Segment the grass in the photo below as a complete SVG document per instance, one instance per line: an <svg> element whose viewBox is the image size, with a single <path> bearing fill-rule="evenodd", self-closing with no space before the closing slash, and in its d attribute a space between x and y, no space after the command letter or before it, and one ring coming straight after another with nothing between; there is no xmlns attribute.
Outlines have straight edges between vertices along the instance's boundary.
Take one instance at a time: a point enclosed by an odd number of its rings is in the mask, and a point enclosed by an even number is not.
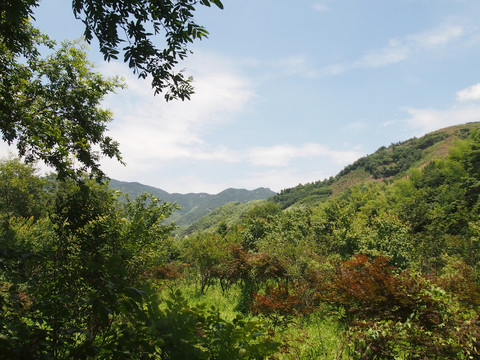
<svg viewBox="0 0 480 360"><path fill-rule="evenodd" d="M341 325L334 313L331 313L326 310L320 310L302 318L297 318L285 328L275 328L275 340L283 344L280 353L276 355L275 359L282 360L339 359L347 359L343 348L344 344ZM201 294L198 285L191 281L184 280L175 284L175 289L179 289L188 301L189 305L194 306L202 305L213 306L219 311L221 318L231 321L239 314L235 310L241 290L239 286L233 286L225 295L218 284L209 287L205 294ZM250 319L260 319L255 316L249 316Z"/></svg>

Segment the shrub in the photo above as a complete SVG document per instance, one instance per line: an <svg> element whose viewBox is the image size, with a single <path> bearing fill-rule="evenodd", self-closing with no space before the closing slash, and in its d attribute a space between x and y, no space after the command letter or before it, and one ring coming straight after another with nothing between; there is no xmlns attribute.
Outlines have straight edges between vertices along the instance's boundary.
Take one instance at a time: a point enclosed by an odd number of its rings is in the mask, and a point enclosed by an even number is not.
<svg viewBox="0 0 480 360"><path fill-rule="evenodd" d="M265 294L254 293L253 302L251 312L255 314L268 318L274 327L280 326L285 327L297 317L311 312L314 308L309 302L305 292L306 287L292 284L279 283L275 286L271 285L268 286Z"/></svg>
<svg viewBox="0 0 480 360"><path fill-rule="evenodd" d="M427 278L411 271L396 272L394 268L388 265L388 258L381 257L371 260L364 255L358 255L338 266L337 273L331 280L324 284L323 299L330 303L345 308L347 329L345 333L352 359L433 358L439 359L468 358L478 358L480 354L480 323L477 311L464 305L464 300L446 291L449 287L449 281L443 289Z"/></svg>

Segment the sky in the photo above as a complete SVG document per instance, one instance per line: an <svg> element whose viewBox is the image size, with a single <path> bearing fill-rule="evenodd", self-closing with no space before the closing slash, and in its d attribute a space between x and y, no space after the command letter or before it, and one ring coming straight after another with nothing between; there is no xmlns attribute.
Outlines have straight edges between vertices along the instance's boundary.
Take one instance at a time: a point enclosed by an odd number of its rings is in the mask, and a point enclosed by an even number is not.
<svg viewBox="0 0 480 360"><path fill-rule="evenodd" d="M379 148L448 126L480 120L480 1L474 0L223 0L224 10L199 6L196 12L196 22L206 27L210 37L191 45L193 53L180 67L194 77L195 93L190 101L165 102L163 96L154 96L149 82L137 79L123 63L106 63L93 43L88 56L103 75L123 75L127 88L106 97L103 106L113 110L114 118L107 133L118 141L126 167L110 159L102 160L102 168L109 177L123 181L135 181L174 193L204 192L214 194L230 187L252 189L264 186L276 191L334 176L347 165ZM42 0L35 14L37 26L55 40L76 39L82 35L82 24L73 17L69 0Z"/></svg>

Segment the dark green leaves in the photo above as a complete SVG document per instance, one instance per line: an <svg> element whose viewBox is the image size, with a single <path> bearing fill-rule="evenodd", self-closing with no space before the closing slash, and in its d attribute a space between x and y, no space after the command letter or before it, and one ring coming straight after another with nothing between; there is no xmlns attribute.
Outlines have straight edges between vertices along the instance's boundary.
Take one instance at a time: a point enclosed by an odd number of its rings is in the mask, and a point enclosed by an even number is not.
<svg viewBox="0 0 480 360"><path fill-rule="evenodd" d="M200 0L201 4L206 6L210 7L210 3L212 3L214 4L221 9L223 9L224 8L222 2L218 0Z"/></svg>
<svg viewBox="0 0 480 360"><path fill-rule="evenodd" d="M54 43L29 24L39 0L0 1L0 130L4 141L17 146L19 155L30 161L40 159L55 169L61 178L76 176L84 171L90 171L100 179L103 175L98 163L101 155L121 160L118 144L104 134L112 115L98 107L104 96L122 85L117 78L106 79L92 71L92 66L87 60L83 49L79 44L65 43L50 57L41 59L39 49L41 45L54 49ZM190 54L188 47L193 40L207 37L208 33L203 27L195 23L193 18L196 5L224 7L219 0L122 0L114 1L92 0L73 0L72 5L75 16L83 21L85 28L84 35L87 42L98 39L100 50L107 61L123 56L123 60L139 78L151 77L155 95L164 91L166 100L179 99L189 99L193 92L192 79L176 69L178 63Z"/></svg>
<svg viewBox="0 0 480 360"><path fill-rule="evenodd" d="M141 78L152 77L152 86L156 95L164 91L166 100L179 99L183 100L188 99L193 92L189 78L175 70L178 63L186 58L190 51L187 46L195 40L207 37L208 33L203 27L195 23L193 18L196 3L210 7L212 3L223 10L223 4L218 0L202 0L198 1L184 0L177 1L169 0L152 0L148 1L128 0L121 0L113 2L107 2L100 0L74 0L72 4L75 16L83 21L85 28L84 35L88 43L92 41L95 36L98 40L101 52L106 60L117 59L119 54L123 53L125 63Z"/></svg>

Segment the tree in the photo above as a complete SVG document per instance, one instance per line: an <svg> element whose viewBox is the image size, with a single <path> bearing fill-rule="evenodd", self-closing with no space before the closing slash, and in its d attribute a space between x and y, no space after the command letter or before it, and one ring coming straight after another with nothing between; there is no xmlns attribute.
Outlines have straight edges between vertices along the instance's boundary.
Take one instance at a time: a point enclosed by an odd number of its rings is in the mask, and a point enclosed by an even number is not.
<svg viewBox="0 0 480 360"><path fill-rule="evenodd" d="M118 78L105 78L93 71L93 64L87 60L85 50L81 43L64 42L58 50L43 60L34 46L45 45L53 49L54 43L27 24L28 29L31 33L32 49L25 49L16 53L9 50L5 42L0 42L0 68L1 72L0 95L0 130L5 141L10 144L16 143L19 155L24 156L28 163L39 159L54 167L60 178L71 177L90 170L99 177L103 176L98 163L101 154L121 161L118 143L105 134L107 124L112 118L112 112L100 108L100 104L106 94L123 85Z"/></svg>
<svg viewBox="0 0 480 360"><path fill-rule="evenodd" d="M73 13L85 23L85 37L89 43L95 36L99 41L100 50L106 60L117 57L120 51L124 53L124 60L140 78L144 78L148 75L152 75L152 86L157 94L168 88L165 98L169 100L174 98L189 99L193 89L188 78L181 72L175 73L175 66L189 54L187 45L197 39L202 39L208 35L207 30L193 21L193 12L197 3L207 6L214 4L220 8L224 8L220 0L151 0L147 1L129 0L120 0L106 2L102 0L73 0ZM163 31L165 32L165 49L158 49L152 44L152 39ZM126 40L121 38L125 36Z"/></svg>
<svg viewBox="0 0 480 360"><path fill-rule="evenodd" d="M0 354L6 354L6 358L32 358L75 359L91 357L104 353L109 354L100 358L117 358L124 348L154 353L144 342L143 333L134 327L140 323L147 321L143 306L147 294L152 291L145 275L155 260L154 253L159 249L173 227L162 222L173 212L174 206L143 196L127 203L119 203L111 189L84 178L82 182L64 181L59 183L55 191L54 200L48 210L49 216L34 222L29 219L19 219L12 223L8 239L2 239L0 251L0 315L5 321L0 324Z"/></svg>
<svg viewBox="0 0 480 360"><path fill-rule="evenodd" d="M4 141L10 144L16 143L19 155L30 161L39 159L54 167L60 177L71 176L90 169L98 178L103 176L98 163L100 154L121 161L118 144L105 134L107 124L113 115L99 106L104 96L121 85L117 78L105 79L92 71L92 65L88 62L83 48L79 44L64 43L57 52L47 58L42 58L39 49L45 47L53 51L55 43L30 24L30 18L34 16L34 8L39 5L39 0L9 0L0 2L0 129ZM106 60L114 59L122 52L125 61L140 78L151 76L155 94L165 91L165 99L189 99L193 91L190 81L182 72L177 72L176 65L189 54L188 45L196 39L207 37L207 31L192 20L196 4L223 6L219 0L152 0L148 1L126 0L111 1L95 0L76 0L72 3L74 15L85 24L85 40L90 43L95 36ZM163 45L164 50L153 44L154 40Z"/></svg>
<svg viewBox="0 0 480 360"><path fill-rule="evenodd" d="M480 326L478 319L478 288L465 296L458 296L463 291L476 285L472 280L476 277L458 262L448 269L445 277L433 281L411 270L400 271L388 265L389 259L385 257L370 259L365 255L357 254L349 260L339 264L336 274L329 280L321 279L318 285L320 295L326 302L343 308L346 328L345 334L352 359L396 359L400 358L417 359L453 359L478 358Z"/></svg>
<svg viewBox="0 0 480 360"><path fill-rule="evenodd" d="M44 209L46 195L45 191L46 179L41 179L35 175L36 169L31 165L22 164L19 159L0 160L0 225L5 228L12 217L33 217L38 218Z"/></svg>
<svg viewBox="0 0 480 360"><path fill-rule="evenodd" d="M198 276L200 285L200 293L204 294L208 287L213 284L216 277L218 277L220 268L224 265L227 260L229 255L227 250L228 244L218 235L204 233L196 236L185 239L182 245L184 249L183 254L184 259L187 263L192 265L192 267Z"/></svg>
<svg viewBox="0 0 480 360"><path fill-rule="evenodd" d="M231 320L222 319L215 308L191 307L179 291L163 299L150 275L153 268L164 256L166 243L174 225L164 223L176 206L145 195L121 203L112 189L84 177L81 181L61 181L52 186L52 201L48 202L45 213L36 222L31 218L13 217L8 234L0 232L0 334L0 359L239 359L260 359L276 351L279 345L273 342L262 324L238 316Z"/></svg>

